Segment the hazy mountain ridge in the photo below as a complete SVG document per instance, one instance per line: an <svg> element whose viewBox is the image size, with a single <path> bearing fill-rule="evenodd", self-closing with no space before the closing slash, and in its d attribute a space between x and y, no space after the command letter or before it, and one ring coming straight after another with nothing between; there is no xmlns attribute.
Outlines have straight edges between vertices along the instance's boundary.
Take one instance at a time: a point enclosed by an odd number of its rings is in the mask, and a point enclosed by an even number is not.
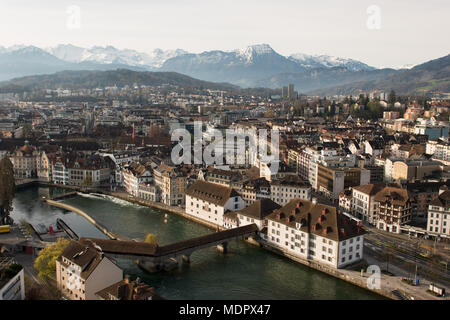
<svg viewBox="0 0 450 320"><path fill-rule="evenodd" d="M394 89L397 93L404 94L423 94L427 92L450 92L450 55L432 60L416 66L410 69L401 69L388 76L368 81L360 81L347 84L317 90L313 90L307 93L320 95L329 94L358 94L362 91L368 92L375 90L389 91Z"/></svg>
<svg viewBox="0 0 450 320"><path fill-rule="evenodd" d="M239 88L231 84L207 82L184 75L172 72L164 72L134 71L126 69L117 69L119 70L101 71L64 71L51 74L29 76L0 82L0 92L8 92L9 89L13 92L21 92L39 89L55 89L59 88L80 89L86 88L91 89L118 86L118 87L131 86L135 84L140 85L157 86L167 84L188 87L205 88L221 90L234 90Z"/></svg>
<svg viewBox="0 0 450 320"><path fill-rule="evenodd" d="M281 73L292 73L304 71L313 68L327 68L342 66L353 70L369 69L373 68L355 60L324 56L310 57L308 61L301 61L298 54L287 57L279 54L267 44L254 45L231 51L214 50L196 54L187 52L181 49L171 50L154 49L150 54L128 49L118 49L113 46L84 48L68 44L63 44L55 47L42 49L36 47L20 45L7 48L0 47L0 60L3 64L3 68L0 68L0 80L5 80L17 77L37 74L50 73L65 70L109 70L119 68L129 68L134 70L153 71L171 71L181 73L207 81L230 82L244 87L249 86L254 86L256 81ZM28 49L34 52L36 56L32 58L33 64L25 63L13 55L21 55L20 51Z"/></svg>
<svg viewBox="0 0 450 320"><path fill-rule="evenodd" d="M278 53L267 44L254 45L230 51L213 50L195 54L180 49L174 50L155 49L149 54L127 49L118 49L111 46L103 47L82 48L68 44L45 49L29 46L20 45L7 48L0 47L0 80L4 80L32 75L47 74L68 70L105 70L128 69L136 71L150 71L173 72L201 80L219 83L229 83L243 87L278 88L292 83L300 94L307 92L325 94L367 91L378 89L387 90L391 87L396 87L401 92L415 92L419 90L435 90L448 91L448 69L439 65L437 69L426 71L421 69L422 64L409 69L394 70L389 68L377 69L357 60L321 55L293 54L287 57Z"/></svg>

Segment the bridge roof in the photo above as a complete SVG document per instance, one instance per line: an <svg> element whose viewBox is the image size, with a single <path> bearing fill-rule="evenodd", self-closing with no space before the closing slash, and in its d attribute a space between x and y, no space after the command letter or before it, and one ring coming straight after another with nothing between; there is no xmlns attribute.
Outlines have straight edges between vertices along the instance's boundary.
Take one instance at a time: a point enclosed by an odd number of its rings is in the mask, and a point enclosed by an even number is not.
<svg viewBox="0 0 450 320"><path fill-rule="evenodd" d="M163 256L204 245L221 241L225 241L236 237L248 235L257 232L258 229L256 224L251 224L240 227L213 233L207 235L194 238L163 246L159 246L143 242L131 241L114 240L90 238L81 238L80 243L87 245L98 245L104 253L144 256L154 257Z"/></svg>

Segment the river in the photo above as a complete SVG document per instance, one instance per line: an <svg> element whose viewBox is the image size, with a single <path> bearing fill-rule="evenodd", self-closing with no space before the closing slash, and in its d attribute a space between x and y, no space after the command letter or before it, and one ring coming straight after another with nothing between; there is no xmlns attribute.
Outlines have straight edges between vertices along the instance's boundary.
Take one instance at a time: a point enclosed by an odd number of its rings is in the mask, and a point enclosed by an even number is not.
<svg viewBox="0 0 450 320"><path fill-rule="evenodd" d="M133 261L118 259L117 263L132 279L138 277L151 286L162 296L168 299L305 299L382 299L382 297L341 280L332 277L242 241L232 241L229 246L229 253L223 254L213 247L195 252L191 257L191 263L172 271L149 274L138 268ZM117 199L91 195L85 195L62 200L81 209L110 230L132 239L143 240L148 233L156 234L159 244L163 245L207 234L215 231L173 214L154 209L141 206ZM65 192L59 188L31 187L17 193L14 200L12 216L15 221L25 219L34 225L41 224L47 225L55 223L57 217L62 218L79 236L105 238L107 237L78 214L51 207L41 201L40 197Z"/></svg>

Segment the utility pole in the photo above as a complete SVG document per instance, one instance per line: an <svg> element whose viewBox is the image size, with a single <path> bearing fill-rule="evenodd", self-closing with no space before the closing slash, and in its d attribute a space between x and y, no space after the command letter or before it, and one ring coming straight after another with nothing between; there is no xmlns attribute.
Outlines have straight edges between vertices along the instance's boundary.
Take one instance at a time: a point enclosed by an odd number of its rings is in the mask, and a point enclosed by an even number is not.
<svg viewBox="0 0 450 320"><path fill-rule="evenodd" d="M421 241L422 240L418 240L416 244L416 248L414 258L416 267L415 265L415 277L414 282L416 285L417 281L417 273L418 267L417 260L418 248Z"/></svg>

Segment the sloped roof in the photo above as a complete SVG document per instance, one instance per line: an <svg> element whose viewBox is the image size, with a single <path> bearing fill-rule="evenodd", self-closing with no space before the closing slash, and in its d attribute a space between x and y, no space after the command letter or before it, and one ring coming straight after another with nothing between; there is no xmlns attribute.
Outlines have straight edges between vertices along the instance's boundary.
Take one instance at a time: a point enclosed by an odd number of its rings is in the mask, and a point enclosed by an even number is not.
<svg viewBox="0 0 450 320"><path fill-rule="evenodd" d="M407 190L402 188L390 187L389 186L384 188L379 192L375 195L374 200L380 202L392 201L392 204L397 205L404 206L407 202L409 199L409 195Z"/></svg>
<svg viewBox="0 0 450 320"><path fill-rule="evenodd" d="M282 207L270 199L265 198L255 202L251 205L235 213L240 214L250 217L262 220L268 215L272 213L274 210L279 209Z"/></svg>
<svg viewBox="0 0 450 320"><path fill-rule="evenodd" d="M163 298L156 294L154 289L144 283L140 282L139 277L134 281L122 280L95 293L96 295L105 300L110 300L110 296L112 296L118 300L164 300Z"/></svg>
<svg viewBox="0 0 450 320"><path fill-rule="evenodd" d="M81 277L86 280L89 276L95 269L101 261L103 259L103 255L89 244L76 241L71 241L67 247L64 250L58 259L63 265L67 266L67 264L63 262L63 257L69 260L75 264L81 267Z"/></svg>
<svg viewBox="0 0 450 320"><path fill-rule="evenodd" d="M186 191L186 195L212 203L223 207L229 198L239 196L239 193L230 187L213 183L201 180L196 180Z"/></svg>
<svg viewBox="0 0 450 320"><path fill-rule="evenodd" d="M438 197L430 202L430 205L434 206L445 207L449 207L450 201L450 190L449 190L442 192Z"/></svg>
<svg viewBox="0 0 450 320"><path fill-rule="evenodd" d="M383 189L386 185L387 184L380 183L378 184L371 184L356 186L352 188L360 192L371 196L376 194Z"/></svg>
<svg viewBox="0 0 450 320"><path fill-rule="evenodd" d="M315 204L310 201L299 199L291 199L286 205L267 216L267 219L286 225L292 228L296 228L297 223L301 225L300 230L314 234L336 241L340 241L366 233L364 229L356 225L356 222L344 215L339 213L336 208L328 205L317 203Z"/></svg>

